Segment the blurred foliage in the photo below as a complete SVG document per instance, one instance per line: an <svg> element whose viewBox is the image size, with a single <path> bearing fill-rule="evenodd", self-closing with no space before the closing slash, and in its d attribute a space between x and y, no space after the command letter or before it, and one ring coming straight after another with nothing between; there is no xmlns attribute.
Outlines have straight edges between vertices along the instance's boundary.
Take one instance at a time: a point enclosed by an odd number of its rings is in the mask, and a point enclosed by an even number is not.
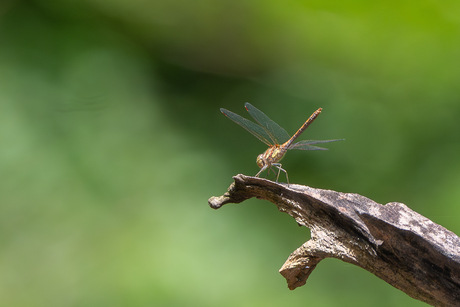
<svg viewBox="0 0 460 307"><path fill-rule="evenodd" d="M0 3L0 159L2 203L0 207L0 305L6 306L251 306L309 305L320 306L424 306L359 268L332 259L322 262L304 287L291 292L277 271L289 254L306 240L308 232L267 202L255 200L213 211L207 205L208 196L224 193L236 173L256 174L255 156L265 150L264 145L220 114L219 106L244 115L243 103L249 101L293 133L316 108L323 107L323 113L303 136L310 139L346 138L345 142L330 144L329 152L291 152L283 162L292 182L364 195L382 203L399 201L451 230L460 234L460 163L459 104L460 4L456 1L384 1L289 1L145 1L95 0L58 2L5 0Z"/></svg>

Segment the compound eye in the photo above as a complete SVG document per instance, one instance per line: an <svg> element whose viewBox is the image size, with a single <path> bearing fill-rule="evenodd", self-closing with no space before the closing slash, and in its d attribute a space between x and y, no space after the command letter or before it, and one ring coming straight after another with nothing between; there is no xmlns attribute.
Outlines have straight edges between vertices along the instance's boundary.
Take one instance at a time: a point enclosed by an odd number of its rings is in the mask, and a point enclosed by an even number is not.
<svg viewBox="0 0 460 307"><path fill-rule="evenodd" d="M263 154L261 154L257 156L256 162L260 169L261 168L265 165L265 163L263 158Z"/></svg>

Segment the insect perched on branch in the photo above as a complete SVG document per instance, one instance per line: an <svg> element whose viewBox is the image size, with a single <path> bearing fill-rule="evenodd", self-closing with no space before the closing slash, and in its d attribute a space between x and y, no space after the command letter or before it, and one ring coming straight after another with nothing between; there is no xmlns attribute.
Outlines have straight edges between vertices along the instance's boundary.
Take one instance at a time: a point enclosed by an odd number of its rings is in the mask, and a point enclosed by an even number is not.
<svg viewBox="0 0 460 307"><path fill-rule="evenodd" d="M344 139L324 140L306 140L293 143L302 133L317 117L321 113L322 108L317 109L296 132L292 137L280 126L261 111L249 103L245 103L246 109L256 122L255 123L237 114L223 108L219 109L223 114L255 136L269 147L266 151L257 157L256 162L260 169L255 176L258 177L264 170L269 169L273 166L279 170L275 181L278 182L280 171L283 171L286 175L287 182L289 183L288 175L286 170L282 168L281 160L289 149L307 150L327 150L327 148L313 146L313 144L325 143L342 140Z"/></svg>

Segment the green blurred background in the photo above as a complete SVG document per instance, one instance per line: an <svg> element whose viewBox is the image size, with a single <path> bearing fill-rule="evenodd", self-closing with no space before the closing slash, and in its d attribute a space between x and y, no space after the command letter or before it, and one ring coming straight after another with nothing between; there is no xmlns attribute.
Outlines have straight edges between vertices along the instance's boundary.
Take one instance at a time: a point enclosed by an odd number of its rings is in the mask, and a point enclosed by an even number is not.
<svg viewBox="0 0 460 307"><path fill-rule="evenodd" d="M289 172L291 182L364 195L382 203L398 201L458 234L460 215L460 102L460 1L405 1L259 1L163 0L149 1L93 0L57 2L44 0L0 1L0 194L0 306L406 306L424 306L364 270L331 258L320 263L305 286L290 292L278 270L290 253L308 239L309 231L265 201L252 200L213 211L207 204L208 197L224 193L236 173L256 174L255 157L266 149L264 144L220 114L220 106L246 116L243 103L249 101L293 133L316 108L323 107L323 112L302 137L310 139L346 138L345 142L331 143L327 152L290 152L283 164Z"/></svg>

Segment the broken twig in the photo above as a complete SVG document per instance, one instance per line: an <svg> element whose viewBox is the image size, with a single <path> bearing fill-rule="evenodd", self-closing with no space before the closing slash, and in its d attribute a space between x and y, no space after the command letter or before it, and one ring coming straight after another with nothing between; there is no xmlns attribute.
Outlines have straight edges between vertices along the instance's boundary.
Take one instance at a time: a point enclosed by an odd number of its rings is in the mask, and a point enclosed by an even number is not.
<svg viewBox="0 0 460 307"><path fill-rule="evenodd" d="M436 306L460 306L460 238L450 231L412 210L403 204L394 202L382 205L360 195L312 188L307 186L279 184L268 180L239 174L234 179L227 192L219 197L211 197L208 202L212 209L217 209L228 203L238 203L253 197L267 200L277 205L280 211L285 212L292 216L298 223L311 229L311 238L291 254L279 271L286 279L291 290L305 284L308 277L322 259L330 257L337 258L361 267L414 298Z"/></svg>

